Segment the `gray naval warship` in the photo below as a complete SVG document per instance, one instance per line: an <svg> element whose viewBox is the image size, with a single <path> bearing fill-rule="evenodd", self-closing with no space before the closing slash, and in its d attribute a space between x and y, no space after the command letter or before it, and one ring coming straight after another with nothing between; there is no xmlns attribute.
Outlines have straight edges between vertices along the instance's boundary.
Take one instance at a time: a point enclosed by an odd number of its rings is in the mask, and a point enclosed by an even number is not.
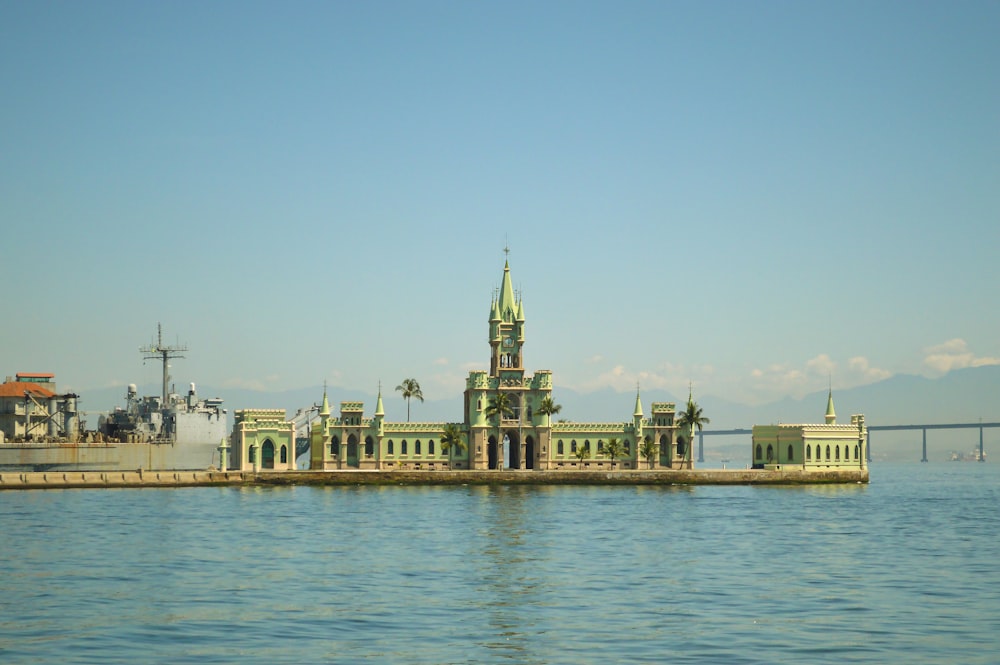
<svg viewBox="0 0 1000 665"><path fill-rule="evenodd" d="M58 395L42 386L25 383L23 407L15 403L13 417L20 413L24 422L3 429L13 430L6 436L0 430L0 471L136 471L206 470L220 467L221 446L227 445L227 413L220 398L200 399L192 382L186 396L168 392L169 360L182 357L184 347L163 345L162 328L158 328L157 341L140 349L147 359L161 360L163 368L162 394L154 396L140 396L135 384L128 385L124 405L100 416L97 429L90 431L80 430L75 394Z"/></svg>

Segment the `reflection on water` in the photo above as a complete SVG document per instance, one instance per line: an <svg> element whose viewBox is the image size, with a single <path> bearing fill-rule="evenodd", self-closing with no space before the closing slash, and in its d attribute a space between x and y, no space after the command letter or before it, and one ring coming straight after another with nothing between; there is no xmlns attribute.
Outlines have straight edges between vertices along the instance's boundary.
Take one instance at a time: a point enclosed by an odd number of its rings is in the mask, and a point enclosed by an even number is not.
<svg viewBox="0 0 1000 665"><path fill-rule="evenodd" d="M988 465L873 467L871 486L743 487L466 487L220 488L11 492L0 493L0 553L8 568L0 580L0 657L1 662L250 662L562 663L649 662L743 663L802 662L988 663L1000 649L1000 538L1000 474Z"/></svg>

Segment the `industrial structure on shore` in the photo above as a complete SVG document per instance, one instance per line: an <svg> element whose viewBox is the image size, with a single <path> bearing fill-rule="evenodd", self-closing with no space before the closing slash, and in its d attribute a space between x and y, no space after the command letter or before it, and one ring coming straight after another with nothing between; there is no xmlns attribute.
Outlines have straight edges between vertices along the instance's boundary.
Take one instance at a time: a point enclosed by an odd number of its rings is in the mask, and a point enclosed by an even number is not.
<svg viewBox="0 0 1000 665"><path fill-rule="evenodd" d="M192 382L185 396L169 391L168 360L181 357L185 347L164 345L160 328L155 342L140 349L145 358L159 360L163 366L162 394L154 396L140 396L134 383L127 386L124 406L102 414L95 430L84 430L77 409L78 394L58 394L54 375L50 373L20 373L0 385L0 470L39 471L202 470L224 466L227 415L220 398L200 399Z"/></svg>

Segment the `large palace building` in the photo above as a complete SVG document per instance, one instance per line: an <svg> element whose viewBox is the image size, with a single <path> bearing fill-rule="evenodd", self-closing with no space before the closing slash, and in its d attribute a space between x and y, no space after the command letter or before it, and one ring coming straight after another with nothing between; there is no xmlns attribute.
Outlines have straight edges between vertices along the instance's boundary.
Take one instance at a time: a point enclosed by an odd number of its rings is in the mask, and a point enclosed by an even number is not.
<svg viewBox="0 0 1000 665"><path fill-rule="evenodd" d="M358 469L511 469L540 470L621 468L625 469L692 468L691 433L675 426L675 403L652 403L650 417L645 416L638 391L632 417L617 423L552 422L552 372L544 369L529 375L525 369L525 306L512 287L509 263L505 263L501 284L491 304L488 323L490 351L489 370L471 370L465 386L463 421L452 423L386 422L380 390L373 415L365 416L363 402L341 401L339 414L332 413L325 391L318 420L313 423L310 435L310 469L317 470ZM461 442L456 445L446 433L458 434ZM241 459L252 459L252 452Z"/></svg>

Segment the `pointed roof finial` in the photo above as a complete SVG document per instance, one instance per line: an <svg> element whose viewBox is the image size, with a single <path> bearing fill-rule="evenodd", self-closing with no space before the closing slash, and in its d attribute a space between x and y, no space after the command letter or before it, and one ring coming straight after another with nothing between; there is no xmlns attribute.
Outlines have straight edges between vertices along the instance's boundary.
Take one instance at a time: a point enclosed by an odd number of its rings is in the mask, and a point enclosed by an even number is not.
<svg viewBox="0 0 1000 665"><path fill-rule="evenodd" d="M324 379L323 402L319 414L321 416L330 416L330 408L328 399L327 394L327 383Z"/></svg>
<svg viewBox="0 0 1000 665"><path fill-rule="evenodd" d="M381 392L381 382L379 379L378 386L378 393L377 402L374 414L377 418L378 417L384 416L384 409L382 397Z"/></svg>
<svg viewBox="0 0 1000 665"><path fill-rule="evenodd" d="M639 381L637 380L636 384L637 388L637 392L636 396L635 407L633 415L635 417L642 417L643 415L641 401L640 396L640 392Z"/></svg>
<svg viewBox="0 0 1000 665"><path fill-rule="evenodd" d="M834 404L832 394L832 382L831 387L828 394L828 401L827 408L825 416L825 420L826 424L836 424L836 416L834 408Z"/></svg>

